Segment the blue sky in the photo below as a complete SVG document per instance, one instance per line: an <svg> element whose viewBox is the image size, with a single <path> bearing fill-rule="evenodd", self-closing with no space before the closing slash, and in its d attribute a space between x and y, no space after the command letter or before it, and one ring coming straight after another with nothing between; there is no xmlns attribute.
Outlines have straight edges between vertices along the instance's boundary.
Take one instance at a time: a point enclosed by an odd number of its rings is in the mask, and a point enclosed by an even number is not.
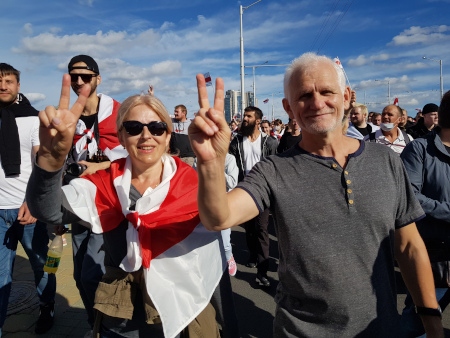
<svg viewBox="0 0 450 338"><path fill-rule="evenodd" d="M156 1L78 0L66 1L2 0L0 29L3 33L2 39L1 62L9 63L22 72L21 90L38 109L58 103L62 73L67 72L67 64L71 57L78 54L89 54L97 60L103 80L98 90L121 101L130 95L146 91L149 83L155 85L155 93L172 113L174 106L181 103L187 105L190 118L198 110L195 74L209 72L211 76L224 78L226 89L240 90L239 5L248 6L256 0L241 2L225 0L186 0ZM439 61L423 60L422 56L443 61L444 92L450 85L450 0L398 1L312 0L263 0L244 11L243 20L246 65L273 64L286 64L304 52L313 51L332 57L340 58L352 87L357 91L358 102L367 102L369 111L380 111L387 104L389 80L391 101L398 96L400 106L406 108L410 116L415 116L415 110L430 102L439 103ZM256 94L264 113L271 112L273 103L275 116L288 120L281 106L284 66L256 68ZM245 91L252 91L252 68L245 68ZM261 103L266 98L270 99L268 104Z"/></svg>

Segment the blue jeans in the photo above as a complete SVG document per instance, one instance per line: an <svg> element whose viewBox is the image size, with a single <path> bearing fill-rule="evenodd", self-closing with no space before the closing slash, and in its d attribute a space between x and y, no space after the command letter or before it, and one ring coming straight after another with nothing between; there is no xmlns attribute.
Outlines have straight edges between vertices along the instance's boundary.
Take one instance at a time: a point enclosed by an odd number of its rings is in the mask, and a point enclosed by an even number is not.
<svg viewBox="0 0 450 338"><path fill-rule="evenodd" d="M226 259L228 261L231 259L232 255L232 251L231 240L230 235L231 237L231 228L227 228L229 229L222 230L221 233Z"/></svg>
<svg viewBox="0 0 450 338"><path fill-rule="evenodd" d="M41 304L45 304L54 301L56 290L56 279L55 274L49 274L43 271L43 267L46 261L49 240L46 223L38 222L28 225L22 225L17 221L17 217L19 209L0 209L0 260L2 264L0 271L0 328L3 327L6 317L8 304L11 288L14 262L16 254L17 245L19 241L22 245L29 259L34 274L36 287Z"/></svg>
<svg viewBox="0 0 450 338"><path fill-rule="evenodd" d="M90 230L83 226L77 223L72 223L72 245L73 251L74 273L73 275L88 316L88 323L92 328L94 323L94 309L93 311L96 290L105 272L104 261L105 254L103 248L103 234L95 234Z"/></svg>

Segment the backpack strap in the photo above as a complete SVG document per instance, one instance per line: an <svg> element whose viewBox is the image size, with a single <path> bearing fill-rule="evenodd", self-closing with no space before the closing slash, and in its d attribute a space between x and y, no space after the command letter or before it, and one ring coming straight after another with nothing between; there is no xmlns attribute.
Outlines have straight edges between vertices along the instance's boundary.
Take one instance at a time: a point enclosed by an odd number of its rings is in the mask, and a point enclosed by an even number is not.
<svg viewBox="0 0 450 338"><path fill-rule="evenodd" d="M402 133L403 137L405 141L405 145L408 145L406 144L410 143L410 139L408 135L405 130L400 129Z"/></svg>

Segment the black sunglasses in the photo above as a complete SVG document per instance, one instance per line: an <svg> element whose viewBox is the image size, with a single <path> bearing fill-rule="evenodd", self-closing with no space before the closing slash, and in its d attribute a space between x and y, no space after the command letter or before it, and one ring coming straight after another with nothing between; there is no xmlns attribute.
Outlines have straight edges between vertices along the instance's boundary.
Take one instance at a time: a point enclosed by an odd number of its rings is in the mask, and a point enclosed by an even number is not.
<svg viewBox="0 0 450 338"><path fill-rule="evenodd" d="M96 77L98 75L96 74L70 74L71 80L71 82L76 82L78 81L78 77L80 77L84 83L87 83L91 81L92 77Z"/></svg>
<svg viewBox="0 0 450 338"><path fill-rule="evenodd" d="M153 121L147 124L144 124L138 121L126 121L122 123L122 125L125 130L129 135L134 136L141 134L143 130L144 126L146 126L151 134L154 136L160 136L165 132L167 131L167 125L165 122L157 121Z"/></svg>

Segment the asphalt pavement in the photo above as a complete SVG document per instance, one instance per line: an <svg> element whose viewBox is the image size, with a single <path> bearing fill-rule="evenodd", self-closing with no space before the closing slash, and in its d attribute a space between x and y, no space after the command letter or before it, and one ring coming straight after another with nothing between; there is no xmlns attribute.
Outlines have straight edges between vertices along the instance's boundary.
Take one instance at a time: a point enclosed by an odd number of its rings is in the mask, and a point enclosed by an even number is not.
<svg viewBox="0 0 450 338"><path fill-rule="evenodd" d="M231 278L241 338L251 337L266 338L272 337L272 326L275 310L275 304L273 299L278 281L277 275L278 255L277 239L274 234L273 226L270 226L270 253L271 257L270 268L268 275L272 286L268 289L262 289L255 281L256 269L247 268L245 264L248 258L248 252L246 247L244 230L238 226L234 228L231 235L234 255L238 268L236 276ZM57 275L57 287L55 323L52 329L47 333L39 336L44 338L81 337L89 330L87 319L81 299L72 276L73 270L70 233L66 234L68 243L64 250L60 266ZM13 283L8 314L3 330L3 337L10 338L16 338L38 337L34 333L34 326L39 314L38 303L33 281L34 277L27 256L19 243L15 265ZM403 284L400 277L398 292L398 308L400 312L405 297ZM450 337L450 309L444 312L443 321L446 332L446 337Z"/></svg>

